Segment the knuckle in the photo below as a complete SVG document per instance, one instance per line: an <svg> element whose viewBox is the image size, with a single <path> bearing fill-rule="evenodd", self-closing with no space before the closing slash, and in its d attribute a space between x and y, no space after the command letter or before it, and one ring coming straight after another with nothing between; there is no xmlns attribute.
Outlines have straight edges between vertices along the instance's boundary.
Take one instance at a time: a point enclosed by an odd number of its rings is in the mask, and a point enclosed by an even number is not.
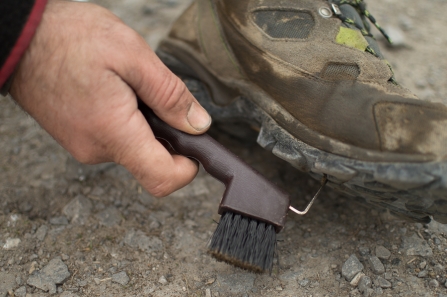
<svg viewBox="0 0 447 297"><path fill-rule="evenodd" d="M158 107L166 111L170 111L175 112L184 109L188 104L185 99L185 95L188 91L185 85L179 78L174 75L170 74L164 78L164 82L160 87L158 96L160 99L158 103Z"/></svg>

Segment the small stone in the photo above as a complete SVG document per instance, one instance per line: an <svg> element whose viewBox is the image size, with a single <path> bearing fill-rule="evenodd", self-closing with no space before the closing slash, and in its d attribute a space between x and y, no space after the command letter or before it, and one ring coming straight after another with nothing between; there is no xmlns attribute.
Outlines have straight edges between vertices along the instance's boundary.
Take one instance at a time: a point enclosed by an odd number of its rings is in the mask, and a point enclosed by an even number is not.
<svg viewBox="0 0 447 297"><path fill-rule="evenodd" d="M420 270L421 269L424 269L426 266L427 262L426 261L422 261L419 265Z"/></svg>
<svg viewBox="0 0 447 297"><path fill-rule="evenodd" d="M385 30L392 41L391 45L390 43L389 45L393 47L401 47L406 45L405 35L403 31L400 28L392 26L387 26Z"/></svg>
<svg viewBox="0 0 447 297"><path fill-rule="evenodd" d="M168 283L168 282L165 277L166 276L161 276L158 281L160 284L165 285Z"/></svg>
<svg viewBox="0 0 447 297"><path fill-rule="evenodd" d="M100 285L101 284L101 280L98 278L93 278L94 281L96 285Z"/></svg>
<svg viewBox="0 0 447 297"><path fill-rule="evenodd" d="M205 292L205 296L208 297L212 297L211 292L211 290L210 289L206 289Z"/></svg>
<svg viewBox="0 0 447 297"><path fill-rule="evenodd" d="M358 250L359 250L359 254L364 257L368 256L369 254L370 256L370 249L367 247L359 247Z"/></svg>
<svg viewBox="0 0 447 297"><path fill-rule="evenodd" d="M379 245L380 246L377 246L375 251L376 255L377 258L382 259L389 259L391 255L391 252L383 246Z"/></svg>
<svg viewBox="0 0 447 297"><path fill-rule="evenodd" d="M378 276L375 282L376 286L383 288L389 288L391 287L391 283L382 277L380 276Z"/></svg>
<svg viewBox="0 0 447 297"><path fill-rule="evenodd" d="M33 261L30 265L29 272L27 272L31 275L37 268L38 264L36 261Z"/></svg>
<svg viewBox="0 0 447 297"><path fill-rule="evenodd" d="M241 294L250 292L254 286L254 283L257 276L252 273L241 272L239 273L230 273L226 274L222 273L218 273L217 276L216 282L220 291L223 292L228 292L228 294L221 294L224 296L232 295L236 294L240 296Z"/></svg>
<svg viewBox="0 0 447 297"><path fill-rule="evenodd" d="M358 288L360 292L364 293L369 288L371 288L372 283L371 278L367 276L363 276L360 280L358 284Z"/></svg>
<svg viewBox="0 0 447 297"><path fill-rule="evenodd" d="M371 288L367 288L365 292L363 292L363 295L364 297L368 297L373 296L374 292L375 291Z"/></svg>
<svg viewBox="0 0 447 297"><path fill-rule="evenodd" d="M439 282L437 280L433 279L431 281L430 279L429 285L431 288L435 288L439 287Z"/></svg>
<svg viewBox="0 0 447 297"><path fill-rule="evenodd" d="M353 253L343 265L342 270L342 274L345 279L350 282L354 277L356 274L362 271L364 267Z"/></svg>
<svg viewBox="0 0 447 297"><path fill-rule="evenodd" d="M360 280L364 275L365 277L365 274L361 272L360 272L351 280L350 285L354 287L358 287L357 286Z"/></svg>
<svg viewBox="0 0 447 297"><path fill-rule="evenodd" d="M63 261L66 261L70 259L70 256L66 255L67 254L62 254L61 257Z"/></svg>
<svg viewBox="0 0 447 297"><path fill-rule="evenodd" d="M61 284L64 280L70 276L67 265L58 257L53 259L40 271L36 271L27 279L27 284L38 288L45 291L49 291L50 294L56 294L56 284Z"/></svg>
<svg viewBox="0 0 447 297"><path fill-rule="evenodd" d="M392 278L392 273L390 272L385 272L384 277L386 280L391 280Z"/></svg>
<svg viewBox="0 0 447 297"><path fill-rule="evenodd" d="M375 256L370 256L372 257L369 257L368 261L371 267L371 268L375 274L383 274L385 271L384 265L382 263L379 259L379 258Z"/></svg>
<svg viewBox="0 0 447 297"><path fill-rule="evenodd" d="M132 229L125 234L124 239L124 243L134 248L138 248L142 251L149 253L157 252L163 250L163 244L161 240L157 237L150 237L146 236L141 230L136 231Z"/></svg>
<svg viewBox="0 0 447 297"><path fill-rule="evenodd" d="M49 228L45 225L41 225L37 230L35 234L36 238L40 241L43 241L45 239L48 229Z"/></svg>
<svg viewBox="0 0 447 297"><path fill-rule="evenodd" d="M427 270L422 270L424 271L420 271L417 276L420 278L425 278L429 275L428 274Z"/></svg>
<svg viewBox="0 0 447 297"><path fill-rule="evenodd" d="M383 289L380 287L376 287L375 290L376 295L380 295L379 296L383 294Z"/></svg>
<svg viewBox="0 0 447 297"><path fill-rule="evenodd" d="M329 252L341 249L342 245L340 241L335 240L331 242L330 243L328 247L328 250Z"/></svg>
<svg viewBox="0 0 447 297"><path fill-rule="evenodd" d="M121 214L118 209L113 206L109 206L104 210L99 213L95 216L99 221L100 224L107 227L111 227L117 225L121 222L122 218Z"/></svg>
<svg viewBox="0 0 447 297"><path fill-rule="evenodd" d="M24 286L22 286L20 287L14 291L14 295L18 297L25 297L26 295L26 287ZM1 297L1 292L0 295Z"/></svg>
<svg viewBox="0 0 447 297"><path fill-rule="evenodd" d="M80 280L82 281L78 281L78 286L81 287L85 287L87 285L87 281L85 280Z"/></svg>
<svg viewBox="0 0 447 297"><path fill-rule="evenodd" d="M9 291L13 290L16 286L15 278L14 275L5 273L6 272L0 272L0 297L5 297L7 296Z"/></svg>
<svg viewBox="0 0 447 297"><path fill-rule="evenodd" d="M19 245L21 241L19 238L8 238L3 246L3 249L7 250L11 250L17 248Z"/></svg>
<svg viewBox="0 0 447 297"><path fill-rule="evenodd" d="M85 224L86 220L90 215L93 205L89 199L82 195L78 195L73 199L64 207L63 212L70 220L72 224L77 224L81 225Z"/></svg>
<svg viewBox="0 0 447 297"><path fill-rule="evenodd" d="M309 280L307 279L303 279L298 282L300 286L305 287L309 284Z"/></svg>
<svg viewBox="0 0 447 297"><path fill-rule="evenodd" d="M120 284L124 286L128 284L130 280L126 272L123 271L112 275L112 282Z"/></svg>
<svg viewBox="0 0 447 297"><path fill-rule="evenodd" d="M410 237L405 237L403 238L402 247L402 251L408 256L416 256L429 257L433 256L433 253L427 242L423 239L422 239L415 234L414 234Z"/></svg>
<svg viewBox="0 0 447 297"><path fill-rule="evenodd" d="M60 217L55 217L51 218L49 222L51 223L49 224L56 225L68 225L68 219L64 216L58 216Z"/></svg>
<svg viewBox="0 0 447 297"><path fill-rule="evenodd" d="M215 278L211 278L207 280L205 284L208 285L210 285L214 283L215 282Z"/></svg>

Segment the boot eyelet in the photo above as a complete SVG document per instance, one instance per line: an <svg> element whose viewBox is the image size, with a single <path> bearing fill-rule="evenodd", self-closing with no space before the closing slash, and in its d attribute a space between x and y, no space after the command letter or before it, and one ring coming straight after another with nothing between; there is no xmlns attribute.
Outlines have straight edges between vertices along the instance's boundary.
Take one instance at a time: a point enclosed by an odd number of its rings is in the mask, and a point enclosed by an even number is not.
<svg viewBox="0 0 447 297"><path fill-rule="evenodd" d="M319 13L322 17L326 18L330 18L333 14L331 9L327 7L322 7L320 8L319 9Z"/></svg>

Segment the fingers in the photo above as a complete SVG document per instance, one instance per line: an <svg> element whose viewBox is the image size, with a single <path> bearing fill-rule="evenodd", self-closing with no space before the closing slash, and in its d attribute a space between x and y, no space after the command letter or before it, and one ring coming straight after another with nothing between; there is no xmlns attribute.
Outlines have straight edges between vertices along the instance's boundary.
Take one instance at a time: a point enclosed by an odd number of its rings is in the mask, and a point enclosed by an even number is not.
<svg viewBox="0 0 447 297"><path fill-rule="evenodd" d="M125 131L125 135L119 136L120 141L123 145L115 150L115 161L127 168L130 172L141 184L150 193L157 197L163 197L183 187L192 181L198 172L198 166L191 160L185 157L176 155L171 155L161 143L156 140L142 114L137 110L132 116L123 131Z"/></svg>
<svg viewBox="0 0 447 297"><path fill-rule="evenodd" d="M193 96L182 81L169 70L159 59L141 37L133 36L136 40L133 42L139 43L138 50L133 47L132 55L125 55L133 57L124 63L120 63L117 67L118 74L134 89L137 94L160 118L173 127L191 134L200 134L206 131L209 127L211 123L211 118L207 112Z"/></svg>

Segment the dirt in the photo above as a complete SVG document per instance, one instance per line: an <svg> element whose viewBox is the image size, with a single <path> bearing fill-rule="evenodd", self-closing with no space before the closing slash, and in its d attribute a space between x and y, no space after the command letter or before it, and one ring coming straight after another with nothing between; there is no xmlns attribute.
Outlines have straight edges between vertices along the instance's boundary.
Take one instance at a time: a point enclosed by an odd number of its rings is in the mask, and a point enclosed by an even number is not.
<svg viewBox="0 0 447 297"><path fill-rule="evenodd" d="M88 166L77 163L44 131L9 99L1 97L0 105L0 296L114 296L384 296L447 296L446 279L447 226L433 222L427 225L406 221L382 210L359 204L328 189L324 190L306 217L289 214L285 230L278 235L278 252L272 273L254 274L214 260L208 255L206 246L218 220L217 207L224 190L221 184L203 172L187 187L163 199L156 199L144 191L126 170L113 164ZM445 56L447 19L443 16L447 10L447 1L439 0L416 1L378 0L368 2L370 10L380 23L403 37L400 46L388 47L381 38L383 52L395 69L397 80L425 100L447 103L447 60ZM302 209L318 189L318 183L262 149L253 142L242 142L213 130L214 137L292 195L292 205ZM92 0L110 9L139 32L153 48L168 30L170 24L190 1ZM365 273L361 284L351 284L346 280L347 270L352 274ZM363 266L350 265L354 255ZM36 279L44 279L47 285L39 284Z"/></svg>

